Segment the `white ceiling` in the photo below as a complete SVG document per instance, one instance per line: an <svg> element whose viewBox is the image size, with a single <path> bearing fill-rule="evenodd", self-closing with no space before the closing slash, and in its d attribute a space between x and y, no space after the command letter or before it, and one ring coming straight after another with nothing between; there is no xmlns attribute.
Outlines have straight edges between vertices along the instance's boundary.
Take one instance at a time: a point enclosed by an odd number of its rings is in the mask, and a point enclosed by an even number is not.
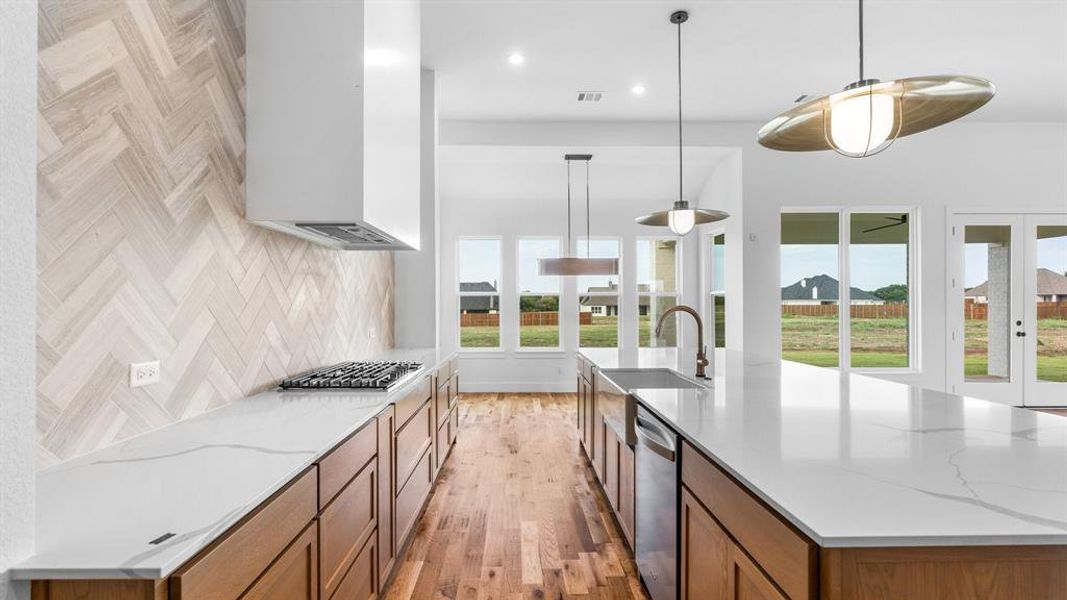
<svg viewBox="0 0 1067 600"><path fill-rule="evenodd" d="M423 4L423 64L439 72L441 118L450 119L664 120L676 118L675 27L667 21L672 9L689 9L691 20L682 27L686 119L762 121L789 107L796 96L834 91L857 78L857 13L855 0L688 0L426 0ZM866 4L866 75L886 79L908 76L958 73L990 78L999 91L991 103L968 118L995 121L1067 121L1067 0L869 0ZM578 89L606 90L606 99L599 104L579 105L574 98ZM523 53L527 61L519 69L508 64L507 56L515 50ZM644 97L633 96L629 89L639 81L648 89Z"/></svg>
<svg viewBox="0 0 1067 600"><path fill-rule="evenodd" d="M676 147L573 147L441 146L439 152L439 193L444 200L460 200L465 203L518 204L532 207L544 202L553 207L562 207L566 197L566 167L562 157L568 153L588 153L594 155L589 165L591 204L595 210L610 206L648 207L667 206L678 196L678 159ZM716 166L733 149L712 147L686 147L683 186L686 199L692 201L698 197ZM585 202L585 165L576 161L572 167L572 185L575 210Z"/></svg>

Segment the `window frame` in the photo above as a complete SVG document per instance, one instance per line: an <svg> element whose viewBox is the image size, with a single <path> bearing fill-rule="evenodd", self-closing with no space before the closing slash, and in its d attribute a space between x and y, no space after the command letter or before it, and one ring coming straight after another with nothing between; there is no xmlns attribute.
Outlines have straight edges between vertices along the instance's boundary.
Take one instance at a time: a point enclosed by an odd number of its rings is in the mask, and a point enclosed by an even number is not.
<svg viewBox="0 0 1067 600"><path fill-rule="evenodd" d="M681 347L682 343L679 327L676 327L676 337L674 346L651 345L652 338L652 332L650 331L650 346L642 346L640 336L640 300L642 296L649 296L650 300L649 304L650 314L658 298L674 298L674 305L681 304L683 285L683 271L682 267L683 239L677 236L667 235L644 235L635 237L634 244L634 260L636 266L639 256L641 242L647 241L653 244L658 241L675 241L675 290L671 292L657 292L651 291L643 292L638 288L641 284L639 274L635 278L634 288L636 293L636 318L635 325L637 333L637 348L676 348Z"/></svg>
<svg viewBox="0 0 1067 600"><path fill-rule="evenodd" d="M702 237L701 251L704 263L708 267L702 270L702 276L706 278L706 284L702 290L703 314L705 325L705 339L709 348L713 349L719 348L719 336L716 327L716 298L722 297L724 305L723 337L725 338L725 326L728 321L729 311L726 301L727 293L726 270L726 232L725 227L708 228ZM723 250L723 258L722 289L715 289L714 285L717 272L715 260L715 250L720 246ZM719 244L715 241L719 237L723 237L723 243Z"/></svg>
<svg viewBox="0 0 1067 600"><path fill-rule="evenodd" d="M842 371L882 375L896 374L901 375L922 373L921 346L922 329L920 320L921 288L921 279L919 270L921 249L920 208L915 205L879 205L855 206L828 205L822 206L784 206L779 209L778 226L780 234L782 216L786 214L834 213L838 215L838 284L839 290L838 307L838 366L824 368L835 368ZM873 213L904 214L908 215L908 250L907 254L908 300L908 367L851 367L851 310L847 319L840 307L851 306L851 265L850 258L851 236L851 219L853 214L869 214ZM779 261L779 312L779 335L778 352L781 357L782 342L781 337L780 283L781 265ZM778 257L781 261L781 240L779 239Z"/></svg>
<svg viewBox="0 0 1067 600"><path fill-rule="evenodd" d="M564 310L562 299L564 281L561 276L555 276L559 283L557 292L540 292L524 293L522 289L521 272L522 259L521 246L523 241L552 241L556 242L557 257L562 256L564 243L561 237L555 236L521 235L515 238L515 265L516 269L515 286L515 296L514 300L516 333L513 351L519 353L558 353L563 351L563 320ZM521 299L524 295L553 296L557 298L557 302L559 315L557 325L557 346L522 346L522 324Z"/></svg>
<svg viewBox="0 0 1067 600"><path fill-rule="evenodd" d="M624 242L622 236L579 236L574 238L572 250L572 256L579 257L585 256L579 253L579 246L582 241L601 241L606 240L615 241L618 251L619 270L617 290L616 294L604 293L583 293L578 284L578 279L575 280L574 315L576 325L574 331L574 348L580 351L583 348L598 348L598 346L581 346L581 325L580 321L581 305L582 296L616 298L617 313L616 340L615 345L608 348L622 348L622 303L625 295L624 264Z"/></svg>
<svg viewBox="0 0 1067 600"><path fill-rule="evenodd" d="M501 310L503 303L503 260L503 236L495 235L473 235L469 236L456 236L455 241L455 280L453 288L456 299L456 329L455 342L457 351L465 353L498 353L503 352L503 314ZM497 289L495 293L481 292L462 292L460 270L462 258L461 247L463 241L495 241L499 242L498 258L501 272L497 281ZM498 325L497 346L467 347L462 346L461 303L463 297L493 297L498 296Z"/></svg>

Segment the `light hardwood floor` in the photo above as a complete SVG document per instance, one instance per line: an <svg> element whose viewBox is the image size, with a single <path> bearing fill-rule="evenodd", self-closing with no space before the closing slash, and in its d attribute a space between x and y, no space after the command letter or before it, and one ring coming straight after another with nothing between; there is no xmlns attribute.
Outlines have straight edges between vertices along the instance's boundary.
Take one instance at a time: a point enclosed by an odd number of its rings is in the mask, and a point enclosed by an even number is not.
<svg viewBox="0 0 1067 600"><path fill-rule="evenodd" d="M398 564L394 580L384 594L387 599L426 598L647 598L636 576L636 568L579 445L575 423L575 398L573 394L463 394L460 401L461 421L458 438L411 543Z"/></svg>

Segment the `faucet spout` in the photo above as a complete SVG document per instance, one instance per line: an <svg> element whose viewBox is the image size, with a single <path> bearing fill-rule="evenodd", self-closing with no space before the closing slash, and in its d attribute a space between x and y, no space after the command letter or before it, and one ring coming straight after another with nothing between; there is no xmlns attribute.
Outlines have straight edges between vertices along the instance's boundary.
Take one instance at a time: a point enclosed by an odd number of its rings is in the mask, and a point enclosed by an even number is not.
<svg viewBox="0 0 1067 600"><path fill-rule="evenodd" d="M662 333L662 327L667 317L673 313L678 312L683 312L692 316L696 320L698 341L697 346L696 377L701 378L707 378L705 370L709 363L706 354L707 350L705 346L703 337L704 329L703 322L698 312L689 306L679 304L669 308L662 313L657 322L655 329L655 336L660 337Z"/></svg>

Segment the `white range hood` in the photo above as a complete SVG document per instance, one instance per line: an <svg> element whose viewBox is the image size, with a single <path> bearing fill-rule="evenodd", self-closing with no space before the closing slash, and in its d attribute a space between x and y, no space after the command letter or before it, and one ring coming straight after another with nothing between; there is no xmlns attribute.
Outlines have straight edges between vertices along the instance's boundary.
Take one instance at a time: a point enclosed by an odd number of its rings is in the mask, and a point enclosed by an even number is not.
<svg viewBox="0 0 1067 600"><path fill-rule="evenodd" d="M253 223L335 248L347 250L419 249L420 7L416 0L249 0L246 9L246 70L247 74L246 127L246 218Z"/></svg>

